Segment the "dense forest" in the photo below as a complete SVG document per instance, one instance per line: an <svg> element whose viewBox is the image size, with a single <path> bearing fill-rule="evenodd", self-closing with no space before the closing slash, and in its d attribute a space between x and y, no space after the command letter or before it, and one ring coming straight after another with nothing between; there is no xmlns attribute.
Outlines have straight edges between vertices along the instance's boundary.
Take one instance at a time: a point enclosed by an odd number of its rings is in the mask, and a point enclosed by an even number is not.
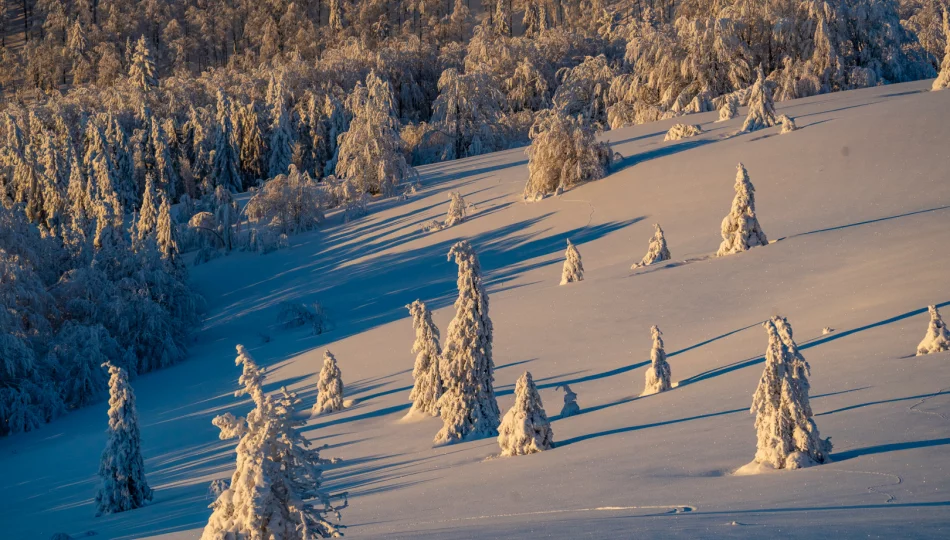
<svg viewBox="0 0 950 540"><path fill-rule="evenodd" d="M266 252L286 245L288 235L317 226L329 210L340 209L348 220L364 213L369 197L413 194L417 165L465 157L523 145L567 130L593 145L593 132L670 117L745 105L760 71L775 101L936 76L947 39L942 15L950 0L680 0L498 0L467 1L393 0L0 0L0 201L0 362L0 434L32 430L66 411L104 398L108 384L104 361L138 374L172 364L187 355L188 329L198 320L202 300L188 289L186 261L197 264L236 248ZM240 206L233 195L251 190L248 202Z"/></svg>

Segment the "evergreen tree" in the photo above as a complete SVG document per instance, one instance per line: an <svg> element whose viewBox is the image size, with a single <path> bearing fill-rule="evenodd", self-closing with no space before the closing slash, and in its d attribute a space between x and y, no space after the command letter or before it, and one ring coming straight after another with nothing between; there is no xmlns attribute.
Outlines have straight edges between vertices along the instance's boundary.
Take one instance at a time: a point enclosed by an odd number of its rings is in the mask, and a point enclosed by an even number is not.
<svg viewBox="0 0 950 540"><path fill-rule="evenodd" d="M494 363L492 357L493 327L489 314L488 296L484 288L478 258L468 241L460 241L449 250L449 258L454 258L458 266L458 284L459 295L455 303L456 313L448 328L440 366L444 391L438 403L444 425L435 438L435 444L444 444L497 435L500 414L494 392Z"/></svg>
<svg viewBox="0 0 950 540"><path fill-rule="evenodd" d="M231 117L231 105L225 93L219 89L217 93L217 128L211 174L212 182L214 186L221 186L236 193L242 190L243 184L239 171L240 163L240 152L235 142L234 129Z"/></svg>
<svg viewBox="0 0 950 540"><path fill-rule="evenodd" d="M584 279L583 275L584 271L581 255L574 245L567 239L567 248L565 254L565 261L562 270L562 275L560 285L565 285L569 283L582 281Z"/></svg>
<svg viewBox="0 0 950 540"><path fill-rule="evenodd" d="M134 394L129 384L126 370L105 362L102 366L108 368L110 374L109 387L110 391L108 441L102 454L99 468L100 486L95 499L98 515L116 513L142 507L152 499L152 492L146 480Z"/></svg>
<svg viewBox="0 0 950 540"><path fill-rule="evenodd" d="M938 90L950 88L950 12L944 10L943 17L943 32L946 42L944 56L941 64L940 71L932 86L932 90Z"/></svg>
<svg viewBox="0 0 950 540"><path fill-rule="evenodd" d="M730 213L723 220L721 226L721 234L723 239L716 256L722 256L748 250L753 247L767 245L768 241L758 222L755 211L754 187L743 164L739 162L735 186L735 194Z"/></svg>
<svg viewBox="0 0 950 540"><path fill-rule="evenodd" d="M928 307L930 316L930 320L926 334L924 338L919 344L917 348L917 356L950 350L950 334L936 306L932 305Z"/></svg>
<svg viewBox="0 0 950 540"><path fill-rule="evenodd" d="M177 236L177 230L171 216L171 206L167 197L161 194L161 204L159 209L155 232L158 249L162 259L175 268L180 270L183 266L180 258L180 254Z"/></svg>
<svg viewBox="0 0 950 540"><path fill-rule="evenodd" d="M663 231L659 224L654 224L655 232L648 245L648 250L640 262L633 265L631 269L639 268L670 259L671 255L667 245Z"/></svg>
<svg viewBox="0 0 950 540"><path fill-rule="evenodd" d="M147 239L154 236L157 229L159 210L156 204L156 200L158 196L155 189L152 174L146 174L146 184L137 223L135 224L134 241L140 247Z"/></svg>
<svg viewBox="0 0 950 540"><path fill-rule="evenodd" d="M738 99L731 95L725 97L719 109L719 116L718 121L720 122L729 120L738 116L738 111L739 103Z"/></svg>
<svg viewBox="0 0 950 540"><path fill-rule="evenodd" d="M641 396L653 394L665 391L671 389L671 372L670 367L667 361L662 337L662 333L656 325L651 327L651 334L653 343L650 355L651 357L651 367L647 368L645 379L645 387Z"/></svg>
<svg viewBox="0 0 950 540"><path fill-rule="evenodd" d="M146 92L157 85L155 77L155 65L153 60L144 35L142 35L137 42L131 60L129 70L129 78L131 83L135 86Z"/></svg>
<svg viewBox="0 0 950 540"><path fill-rule="evenodd" d="M264 149L263 138L254 104L253 102L240 109L239 121L240 125L240 162L246 185L252 185L258 180L263 179L263 168L262 168Z"/></svg>
<svg viewBox="0 0 950 540"><path fill-rule="evenodd" d="M440 337L438 329L433 322L431 313L423 302L417 300L407 306L413 321L413 326L416 336L411 351L417 355L412 373L414 384L409 396L412 406L410 413L414 411L435 416L439 415L438 401L443 392L439 363L442 352L439 342Z"/></svg>
<svg viewBox="0 0 950 540"><path fill-rule="evenodd" d="M321 414L339 411L343 409L343 383L341 377L341 372L337 364L336 357L327 349L324 355L324 363L319 375L319 380L317 386L318 391L317 400L312 409L312 415L316 416Z"/></svg>
<svg viewBox="0 0 950 540"><path fill-rule="evenodd" d="M595 141L595 131L579 118L555 112L547 111L541 114L532 127L530 135L532 142L527 152L529 156L529 177L524 190L525 201L536 201L551 193L560 193L582 183L602 178L610 168L613 158L608 144Z"/></svg>
<svg viewBox="0 0 950 540"><path fill-rule="evenodd" d="M458 191L449 193L450 204L447 213L446 219L444 223L444 227L450 227L464 222L467 216L467 206L461 194Z"/></svg>
<svg viewBox="0 0 950 540"><path fill-rule="evenodd" d="M742 132L749 132L769 127L776 125L776 114L774 106L771 87L766 79L761 64L757 72L757 79L751 90L749 101L749 108L748 115L742 127Z"/></svg>
<svg viewBox="0 0 950 540"><path fill-rule="evenodd" d="M230 413L216 417L212 423L221 430L221 440L239 438L236 450L236 468L228 488L222 492L211 506L213 512L202 534L202 540L238 539L305 540L342 536L341 526L330 523L326 516L334 512L339 519L339 511L347 505L333 506L329 495L321 489L323 465L336 461L320 458L319 449L309 449L311 443L297 430L304 422L295 418L300 399L283 389L280 396L266 396L263 390L265 371L258 367L242 345L238 345L236 363L244 368L238 383L244 386L235 395L250 395L254 408L244 417L235 417Z"/></svg>
<svg viewBox="0 0 950 540"><path fill-rule="evenodd" d="M540 397L530 372L526 372L516 381L515 394L515 403L505 415L499 428L498 440L502 456L513 456L530 454L553 448L553 434Z"/></svg>
<svg viewBox="0 0 950 540"><path fill-rule="evenodd" d="M292 161L292 150L294 142L291 127L290 119L286 109L286 97L282 79L272 77L268 90L268 101L271 117L271 130L269 142L268 177L272 178L286 173Z"/></svg>
<svg viewBox="0 0 950 540"><path fill-rule="evenodd" d="M792 337L792 329L785 318L774 317L764 323L769 339L764 370L753 398L751 412L756 415L755 424L758 439L755 463L767 465L777 469L794 469L827 462L832 446L830 439L821 439L813 415L809 400L809 385L810 367L800 353Z"/></svg>

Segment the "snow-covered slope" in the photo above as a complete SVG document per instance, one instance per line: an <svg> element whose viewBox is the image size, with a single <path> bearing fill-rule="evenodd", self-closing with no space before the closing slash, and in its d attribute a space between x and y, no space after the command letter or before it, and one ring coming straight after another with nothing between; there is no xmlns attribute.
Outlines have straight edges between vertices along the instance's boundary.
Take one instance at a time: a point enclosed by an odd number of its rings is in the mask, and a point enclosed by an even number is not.
<svg viewBox="0 0 950 540"><path fill-rule="evenodd" d="M234 441L219 441L211 418L226 411L247 412L249 403L232 395L237 386L234 345L242 342L269 373L266 389L294 388L311 407L324 347L330 347L340 363L349 409L311 420L304 432L344 462L327 470L327 488L351 496L343 517L348 538L816 537L946 537L950 519L950 353L913 357L927 326L927 304L950 305L950 92L926 92L928 81L816 97L778 104L779 112L794 117L800 130L779 136L779 127L734 136L744 117L716 124L717 113L690 116L705 132L685 141L662 141L676 119L606 133L623 160L613 175L557 197L526 206L519 199L526 176L526 157L520 149L425 167L422 192L407 201L380 201L366 218L293 238L291 248L265 256L234 254L193 269L193 282L207 297L210 312L186 363L135 380L148 478L156 497L147 508L95 519L95 472L105 440L105 405L89 407L32 433L0 440L0 517L6 538L49 538L53 533L97 531L98 538L197 538L209 514L208 482L231 475ZM514 382L527 368L534 376L552 422L556 449L523 457L488 459L500 452L494 439L432 448L440 420L398 423L409 407L413 333L405 305L418 298L428 303L442 332L452 316L456 269L445 254L458 237L471 240L487 273L495 332L496 387L502 412L511 406ZM812 371L812 401L821 435L833 437L833 463L804 470L753 476L731 475L756 454L750 402L761 372L767 337L760 323L774 313L787 316ZM756 189L757 215L771 245L716 259L721 219L729 212L737 162L743 161ZM334 329L320 337L276 325L277 305L284 300L321 302L333 318ZM654 323L662 329L676 389L640 399ZM446 212L449 192L457 190L476 207L463 224L435 233L422 233L421 226ZM652 223L662 224L673 260L633 271L653 233ZM585 281L558 287L564 248L569 237L583 255ZM570 382L582 414L560 419L560 382Z"/></svg>

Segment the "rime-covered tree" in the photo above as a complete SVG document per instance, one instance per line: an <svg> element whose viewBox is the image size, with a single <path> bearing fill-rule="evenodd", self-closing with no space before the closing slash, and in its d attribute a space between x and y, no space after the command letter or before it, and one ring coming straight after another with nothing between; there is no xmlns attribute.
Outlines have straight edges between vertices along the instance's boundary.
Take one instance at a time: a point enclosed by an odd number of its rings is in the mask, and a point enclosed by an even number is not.
<svg viewBox="0 0 950 540"><path fill-rule="evenodd" d="M155 75L155 64L145 38L144 33L136 43L129 67L129 79L132 84L144 91L148 91L153 87L157 86Z"/></svg>
<svg viewBox="0 0 950 540"><path fill-rule="evenodd" d="M145 187L142 198L142 204L139 210L138 219L135 225L133 241L138 247L142 246L146 239L151 237L155 234L158 222L160 201L154 185L152 174L147 174Z"/></svg>
<svg viewBox="0 0 950 540"><path fill-rule="evenodd" d="M768 241L758 222L755 212L755 191L744 165L739 162L735 185L735 195L730 212L723 220L721 226L721 234L723 239L716 256L722 256L748 250L753 247L767 245Z"/></svg>
<svg viewBox="0 0 950 540"><path fill-rule="evenodd" d="M950 88L950 12L945 10L943 14L943 33L946 41L945 50L939 73L932 86L932 90L938 90Z"/></svg>
<svg viewBox="0 0 950 540"><path fill-rule="evenodd" d="M440 159L449 160L478 155L506 147L503 135L499 132L498 127L505 101L493 78L487 73L480 71L462 74L457 68L450 68L443 71L438 82L439 95L432 104L432 120L444 138L445 143L440 153Z"/></svg>
<svg viewBox="0 0 950 540"><path fill-rule="evenodd" d="M223 91L217 90L217 124L211 173L213 186L222 186L226 189L237 192L242 190L243 184L239 170L240 166L240 151L235 141L234 128L231 116L231 102Z"/></svg>
<svg viewBox="0 0 950 540"><path fill-rule="evenodd" d="M781 128L780 133L783 134L789 133L797 130L798 128L793 118L783 114L779 116L777 120L781 124Z"/></svg>
<svg viewBox="0 0 950 540"><path fill-rule="evenodd" d="M413 321L413 327L415 331L415 340L411 352L417 354L412 374L414 383L408 399L412 402L411 411L437 416L439 415L438 401L443 392L439 363L442 352L439 342L440 337L438 329L432 320L432 314L423 302L417 300L407 306Z"/></svg>
<svg viewBox="0 0 950 540"><path fill-rule="evenodd" d="M642 396L653 394L669 390L671 387L671 372L670 367L667 361L662 337L662 333L656 325L651 327L651 335L653 342L650 355L651 359L651 366L647 369L645 377L645 387Z"/></svg>
<svg viewBox="0 0 950 540"><path fill-rule="evenodd" d="M181 268L180 251L177 238L177 230L171 216L171 206L167 197L162 195L156 224L155 235L158 249L162 259L175 268Z"/></svg>
<svg viewBox="0 0 950 540"><path fill-rule="evenodd" d="M693 137L703 133L702 128L698 125L680 124L676 124L669 129L664 138L664 141L673 141Z"/></svg>
<svg viewBox="0 0 950 540"><path fill-rule="evenodd" d="M494 364L492 356L493 328L489 313L488 295L482 282L481 271L477 255L466 240L455 244L450 250L448 256L455 259L458 266L458 284L459 295L455 303L456 313L447 330L440 367L444 392L438 403L444 426L435 437L435 444L444 444L497 435L500 414L494 392Z"/></svg>
<svg viewBox="0 0 950 540"><path fill-rule="evenodd" d="M341 527L326 520L329 514L336 514L347 505L333 506L329 495L321 489L323 465L334 461L321 458L318 449L310 449L311 443L297 430L304 422L295 417L300 398L284 389L279 396L268 396L263 392L264 370L258 367L242 345L238 345L236 363L244 367L238 383L244 387L236 392L235 396L250 395L254 408L244 417L236 417L229 413L215 417L212 423L221 430L219 437L223 440L239 438L236 450L236 468L228 488L222 492L211 506L213 512L202 534L202 540L238 539L305 540L342 536Z"/></svg>
<svg viewBox="0 0 950 540"><path fill-rule="evenodd" d="M785 318L773 317L764 323L769 342L765 357L765 367L753 399L751 413L756 415L757 449L754 462L777 469L794 469L827 462L832 448L831 439L821 439L817 426L814 421L809 399L809 385L810 367L800 353L792 337L792 329Z"/></svg>
<svg viewBox="0 0 950 540"><path fill-rule="evenodd" d="M402 151L402 143L398 129L398 121L394 110L392 93L389 83L382 80L373 71L366 76L365 86L359 83L347 99L347 108L353 115L349 128L341 138L336 164L336 176L352 181L361 193L377 193L390 196L399 184L416 175L415 171L407 163Z"/></svg>
<svg viewBox="0 0 950 540"><path fill-rule="evenodd" d="M449 206L444 224L445 227L450 227L464 222L467 216L467 206L460 192L450 192L449 197L450 201Z"/></svg>
<svg viewBox="0 0 950 540"><path fill-rule="evenodd" d="M292 150L294 143L291 122L286 106L286 91L281 77L272 77L268 90L268 104L271 120L270 129L268 167L267 165L268 177L272 177L286 173L292 161Z"/></svg>
<svg viewBox="0 0 950 540"><path fill-rule="evenodd" d="M738 116L738 111L739 103L738 99L730 95L724 99L719 109L719 116L718 121L720 122L729 120Z"/></svg>
<svg viewBox="0 0 950 540"><path fill-rule="evenodd" d="M343 401L343 384L341 376L341 371L338 366L336 359L330 351L326 350L324 354L323 365L319 374L319 378L317 386L318 393L316 402L311 411L313 416L342 410L344 406Z"/></svg>
<svg viewBox="0 0 950 540"><path fill-rule="evenodd" d="M555 388L564 390L564 402L559 417L564 418L576 415L580 413L580 409L577 403L577 394L571 389L569 385L565 383L558 386Z"/></svg>
<svg viewBox="0 0 950 540"><path fill-rule="evenodd" d="M255 104L252 102L241 108L238 116L239 120L240 144L240 162L246 185L251 185L263 177L263 164L264 146L263 137L260 127L258 114L255 109Z"/></svg>
<svg viewBox="0 0 950 540"><path fill-rule="evenodd" d="M581 256L579 252L568 238L565 254L565 261L563 265L560 285L565 285L569 283L583 281L584 270Z"/></svg>
<svg viewBox="0 0 950 540"><path fill-rule="evenodd" d="M950 350L950 334L936 306L932 305L928 307L930 319L926 335L917 347L917 356Z"/></svg>
<svg viewBox="0 0 950 540"><path fill-rule="evenodd" d="M129 384L126 370L107 363L102 366L107 367L110 373L109 388L110 395L108 417L109 417L108 440L101 456L99 470L100 485L95 498L98 515L117 513L142 507L152 499L152 492L146 480L134 394Z"/></svg>
<svg viewBox="0 0 950 540"><path fill-rule="evenodd" d="M526 371L516 382L515 391L515 402L505 415L499 428L498 442L503 456L525 455L551 449L553 445L553 433L531 373Z"/></svg>
<svg viewBox="0 0 950 540"><path fill-rule="evenodd" d="M602 178L611 167L613 156L608 144L596 141L593 128L578 117L568 116L555 112L546 111L541 114L531 129L530 136L532 140L531 146L526 150L529 156L529 177L523 193L525 201L536 201L551 193L560 193L582 183Z"/></svg>
<svg viewBox="0 0 950 540"><path fill-rule="evenodd" d="M765 77L761 64L757 72L757 79L751 90L748 107L749 111L742 128L742 132L749 132L773 126L777 123L771 87Z"/></svg>
<svg viewBox="0 0 950 540"><path fill-rule="evenodd" d="M639 268L670 259L671 257L663 231L659 224L654 224L655 232L649 243L647 252L639 263L634 264L631 269Z"/></svg>

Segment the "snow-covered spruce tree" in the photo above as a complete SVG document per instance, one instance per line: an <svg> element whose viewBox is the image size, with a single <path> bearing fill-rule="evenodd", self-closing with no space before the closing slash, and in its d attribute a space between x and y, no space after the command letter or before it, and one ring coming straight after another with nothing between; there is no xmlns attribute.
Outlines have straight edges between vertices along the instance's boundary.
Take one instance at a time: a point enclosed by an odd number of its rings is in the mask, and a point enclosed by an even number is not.
<svg viewBox="0 0 950 540"><path fill-rule="evenodd" d="M821 439L809 402L809 385L810 367L800 353L792 337L792 329L785 318L773 317L764 323L769 340L763 373L753 398L751 413L756 415L755 424L758 442L754 463L778 469L794 469L827 462L832 448L831 439Z"/></svg>
<svg viewBox="0 0 950 540"><path fill-rule="evenodd" d="M655 232L649 243L647 252L639 263L634 264L630 269L634 269L646 266L662 261L669 260L671 257L663 231L659 224L654 224Z"/></svg>
<svg viewBox="0 0 950 540"><path fill-rule="evenodd" d="M553 433L531 373L526 371L516 382L515 391L515 402L505 415L499 428L498 442L501 447L501 456L513 456L530 454L553 448Z"/></svg>
<svg viewBox="0 0 950 540"><path fill-rule="evenodd" d="M108 368L110 374L109 387L110 394L108 415L109 419L108 440L105 448L102 453L99 468L100 486L95 498L98 515L117 513L141 507L152 499L152 492L146 480L134 394L129 383L126 371L106 362L103 367Z"/></svg>
<svg viewBox="0 0 950 540"><path fill-rule="evenodd" d="M775 110L772 95L772 90L765 77L761 64L757 72L757 79L751 90L748 107L749 107L748 115L742 127L742 132L749 132L773 126L777 123Z"/></svg>
<svg viewBox="0 0 950 540"><path fill-rule="evenodd" d="M291 121L286 109L286 95L282 78L276 78L272 77L269 84L268 93L268 105L271 117L269 145L269 153L267 170L269 178L286 173L292 161L292 150L294 142Z"/></svg>
<svg viewBox="0 0 950 540"><path fill-rule="evenodd" d="M316 402L311 411L312 415L316 416L321 414L339 411L343 409L343 384L341 376L341 371L338 366L336 359L330 351L326 350L324 356L324 362L319 375L319 380L317 386L318 393Z"/></svg>
<svg viewBox="0 0 950 540"><path fill-rule="evenodd" d="M295 394L282 391L280 396L268 396L263 393L264 370L258 367L242 345L237 345L236 365L244 365L239 382L244 387L236 392L235 396L250 395L255 407L244 417L237 418L230 413L216 417L212 423L221 430L219 437L223 440L239 438L236 450L236 468L228 488L222 492L211 506L213 512L202 534L202 540L248 539L305 540L342 536L341 527L327 521L328 514L335 513L339 520L339 511L347 505L333 506L329 495L321 489L323 464L336 461L320 458L319 449L309 449L311 443L296 429L305 422L295 419L296 409L300 402Z"/></svg>
<svg viewBox="0 0 950 540"><path fill-rule="evenodd" d="M456 68L450 68L443 71L438 82L439 95L432 105L432 122L443 136L441 148L438 153L438 159L449 160L478 155L505 148L507 143L503 131L499 129L505 103L505 97L497 87L495 79L488 73L481 70L473 71L463 74Z"/></svg>
<svg viewBox="0 0 950 540"><path fill-rule="evenodd" d="M679 140L695 136L703 133L702 128L698 125L676 124L669 129L664 138L664 141L672 141Z"/></svg>
<svg viewBox="0 0 950 540"><path fill-rule="evenodd" d="M946 42L944 56L941 65L940 71L932 86L932 90L938 90L950 88L950 12L944 10L943 17L943 31Z"/></svg>
<svg viewBox="0 0 950 540"><path fill-rule="evenodd" d="M433 441L437 444L445 444L497 435L500 413L493 389L494 375L494 364L492 356L493 328L489 313L488 295L484 288L478 258L468 241L459 241L448 252L449 259L454 258L458 266L458 284L459 295L455 303L456 314L448 327L440 367L444 390L438 404L444 425Z"/></svg>
<svg viewBox="0 0 950 540"><path fill-rule="evenodd" d="M147 91L153 87L157 86L155 75L155 64L145 38L144 33L139 39L136 44L129 68L129 78L131 83L142 90Z"/></svg>
<svg viewBox="0 0 950 540"><path fill-rule="evenodd" d="M917 356L950 350L950 334L936 306L932 305L928 307L930 316L930 320L926 334L924 338L919 344L917 348Z"/></svg>
<svg viewBox="0 0 950 540"><path fill-rule="evenodd" d="M564 393L564 401L560 415L561 418L572 416L579 414L580 410L579 406L576 401L577 395L570 387L568 384L563 384L556 387L558 389L563 389Z"/></svg>
<svg viewBox="0 0 950 540"><path fill-rule="evenodd" d="M416 175L415 170L407 164L402 149L402 143L399 133L399 122L395 112L392 93L389 83L379 78L374 71L367 75L365 85L358 85L347 99L347 108L354 114L348 130L341 138L336 166L336 175L354 182L360 193L379 193L387 196L393 194L396 187L404 181Z"/></svg>
<svg viewBox="0 0 950 540"><path fill-rule="evenodd" d="M777 120L781 124L781 128L780 133L783 134L789 133L798 129L794 119L784 114L779 116Z"/></svg>
<svg viewBox="0 0 950 540"><path fill-rule="evenodd" d="M242 190L243 184L240 172L240 151L235 141L234 126L231 117L232 111L230 101L224 92L220 88L217 92L217 124L211 173L211 180L214 187L221 186L236 193Z"/></svg>
<svg viewBox="0 0 950 540"><path fill-rule="evenodd" d="M449 195L450 202L445 221L444 223L444 227L450 227L464 222L467 216L467 206L460 192L451 192Z"/></svg>
<svg viewBox="0 0 950 540"><path fill-rule="evenodd" d="M584 270L581 256L579 252L568 238L565 254L565 261L563 265L560 285L564 285L569 283L582 281Z"/></svg>
<svg viewBox="0 0 950 540"><path fill-rule="evenodd" d="M653 343L650 355L651 359L651 366L647 369L645 377L645 385L644 390L641 396L653 394L669 390L671 387L671 372L670 367L667 361L662 337L662 333L656 325L651 327L651 334Z"/></svg>
<svg viewBox="0 0 950 540"><path fill-rule="evenodd" d="M731 95L725 98L719 109L719 116L718 121L720 122L729 120L738 116L738 112L739 102L737 98Z"/></svg>
<svg viewBox="0 0 950 540"><path fill-rule="evenodd" d="M139 250L144 242L155 233L157 225L159 208L157 200L158 198L155 188L152 174L147 174L145 187L142 198L142 204L140 208L138 219L135 225L133 240L133 245Z"/></svg>
<svg viewBox="0 0 950 540"><path fill-rule="evenodd" d="M527 150L529 157L529 177L523 194L525 201L536 201L551 193L559 193L585 182L602 178L610 168L613 156L608 144L596 141L593 128L578 117L567 116L557 112L543 111L531 129L530 136L533 142Z"/></svg>
<svg viewBox="0 0 950 540"><path fill-rule="evenodd" d="M181 258L177 234L177 229L171 217L171 206L167 197L162 194L161 201L156 225L155 236L158 249L162 259L170 268L179 271L184 268Z"/></svg>
<svg viewBox="0 0 950 540"><path fill-rule="evenodd" d="M438 401L443 392L439 363L442 352L439 342L440 337L438 327L433 323L431 312L422 301L417 300L407 306L413 321L413 327L415 331L415 339L411 352L417 354L412 374L414 384L409 396L412 406L410 413L415 412L423 413L435 416L439 415Z"/></svg>
<svg viewBox="0 0 950 540"><path fill-rule="evenodd" d="M721 234L723 239L716 256L722 256L748 250L753 247L767 245L768 241L757 220L755 209L754 187L743 164L739 162L735 186L735 194L730 213L723 220L721 226Z"/></svg>

